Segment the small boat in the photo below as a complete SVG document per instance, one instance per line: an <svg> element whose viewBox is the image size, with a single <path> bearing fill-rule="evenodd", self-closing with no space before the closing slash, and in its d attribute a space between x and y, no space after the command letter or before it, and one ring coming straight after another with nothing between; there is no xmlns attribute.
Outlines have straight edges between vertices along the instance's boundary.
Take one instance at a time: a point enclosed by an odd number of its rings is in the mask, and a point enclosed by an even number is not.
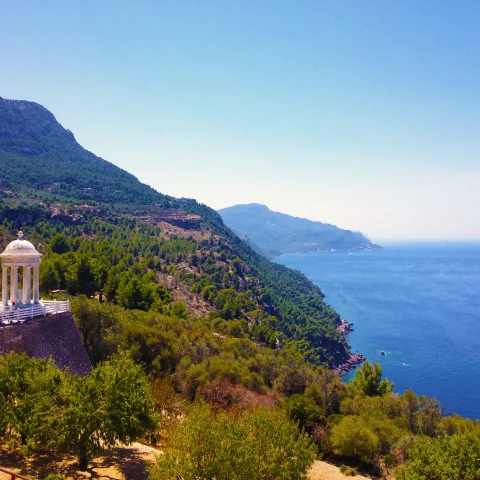
<svg viewBox="0 0 480 480"><path fill-rule="evenodd" d="M380 350L380 355L384 356L385 354L386 356L386 352L382 350L381 352Z"/></svg>

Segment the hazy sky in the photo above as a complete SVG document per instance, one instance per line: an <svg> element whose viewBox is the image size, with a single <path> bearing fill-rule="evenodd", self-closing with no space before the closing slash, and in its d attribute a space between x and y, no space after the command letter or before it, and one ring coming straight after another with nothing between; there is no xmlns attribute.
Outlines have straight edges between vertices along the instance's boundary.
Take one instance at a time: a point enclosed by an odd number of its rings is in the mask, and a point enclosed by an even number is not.
<svg viewBox="0 0 480 480"><path fill-rule="evenodd" d="M0 0L0 93L1 97L36 101L52 111L60 123L71 130L85 148L127 170L160 191L178 197L192 197L215 208L250 202L264 203L274 210L365 232L374 240L393 238L480 238L480 1L397 0L319 1L295 0L149 1L67 0L47 1Z"/></svg>

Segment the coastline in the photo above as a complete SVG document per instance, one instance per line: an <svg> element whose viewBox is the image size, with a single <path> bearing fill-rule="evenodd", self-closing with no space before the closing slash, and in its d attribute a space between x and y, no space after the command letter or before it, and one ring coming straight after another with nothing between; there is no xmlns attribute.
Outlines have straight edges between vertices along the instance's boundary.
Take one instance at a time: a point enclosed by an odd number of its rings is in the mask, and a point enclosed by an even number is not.
<svg viewBox="0 0 480 480"><path fill-rule="evenodd" d="M367 359L360 353L355 353L349 352L348 359L333 368L333 370L337 372L341 377L347 373L365 361ZM347 321L343 319L340 319L340 325L337 326L337 330L340 334L345 340L348 335L353 329L353 323Z"/></svg>
<svg viewBox="0 0 480 480"><path fill-rule="evenodd" d="M340 317L353 322L355 331L348 335L343 357L329 366L336 369L347 381L356 374L351 365L340 365L349 360L349 352L361 353L372 363L377 360L381 365L383 376L395 381L395 391L400 392L410 389L417 393L434 397L441 402L446 412L453 412L468 418L479 419L480 377L480 358L478 354L478 340L480 333L480 245L476 243L391 242L382 253L337 254L288 255L279 260L287 266L301 271L325 292L325 301L340 314L333 327L340 326ZM388 353L384 356L380 355L381 350ZM468 394L464 385L469 385Z"/></svg>
<svg viewBox="0 0 480 480"><path fill-rule="evenodd" d="M350 353L348 359L344 362L334 367L333 370L337 372L341 376L346 374L359 365L367 359L360 353Z"/></svg>

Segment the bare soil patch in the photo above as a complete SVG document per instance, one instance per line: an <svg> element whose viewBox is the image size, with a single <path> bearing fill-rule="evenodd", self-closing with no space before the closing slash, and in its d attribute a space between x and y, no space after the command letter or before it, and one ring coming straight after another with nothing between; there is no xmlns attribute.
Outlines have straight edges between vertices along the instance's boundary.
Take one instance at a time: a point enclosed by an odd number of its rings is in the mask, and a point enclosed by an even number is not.
<svg viewBox="0 0 480 480"><path fill-rule="evenodd" d="M308 476L308 480L370 480L369 478L361 475L359 475L352 477L347 477L341 473L339 467L330 464L322 461L315 461L310 470Z"/></svg>
<svg viewBox="0 0 480 480"><path fill-rule="evenodd" d="M148 480L147 466L148 462L154 461L158 450L139 443L126 446L123 445L107 450L101 455L93 459L90 463L88 471L82 472L78 470L77 458L71 455L61 455L51 451L36 450L31 456L25 458L6 446L0 446L0 466L18 473L35 480L42 480L49 474L53 473L62 475L68 480L98 479L111 480ZM10 480L10 476L0 472L0 480Z"/></svg>

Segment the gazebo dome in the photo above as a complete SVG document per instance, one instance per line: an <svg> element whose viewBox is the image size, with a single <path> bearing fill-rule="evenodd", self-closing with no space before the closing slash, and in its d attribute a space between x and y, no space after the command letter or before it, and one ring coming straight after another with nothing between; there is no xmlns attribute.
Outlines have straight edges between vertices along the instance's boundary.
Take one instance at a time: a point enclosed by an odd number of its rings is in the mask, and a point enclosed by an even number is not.
<svg viewBox="0 0 480 480"><path fill-rule="evenodd" d="M22 232L18 232L18 239L9 243L4 252L0 256L2 262L2 266L34 266L39 265L40 259L42 256L31 243L25 240Z"/></svg>
<svg viewBox="0 0 480 480"><path fill-rule="evenodd" d="M22 256L27 256L40 257L41 255L35 248L32 243L25 240L22 232L18 232L18 239L15 240L8 244L4 252L0 256L3 257Z"/></svg>
<svg viewBox="0 0 480 480"><path fill-rule="evenodd" d="M18 234L18 239L9 243L4 252L0 255L2 266L2 302L3 308L8 307L8 290L10 290L10 301L13 306L23 299L23 304L32 304L31 291L32 284L31 277L33 267L33 304L39 304L39 265L42 254L38 252L32 244L24 239L24 234L20 231ZM18 269L23 267L22 294L22 299L19 298L18 283ZM10 283L10 289L7 288ZM8 280L10 276L10 282Z"/></svg>

